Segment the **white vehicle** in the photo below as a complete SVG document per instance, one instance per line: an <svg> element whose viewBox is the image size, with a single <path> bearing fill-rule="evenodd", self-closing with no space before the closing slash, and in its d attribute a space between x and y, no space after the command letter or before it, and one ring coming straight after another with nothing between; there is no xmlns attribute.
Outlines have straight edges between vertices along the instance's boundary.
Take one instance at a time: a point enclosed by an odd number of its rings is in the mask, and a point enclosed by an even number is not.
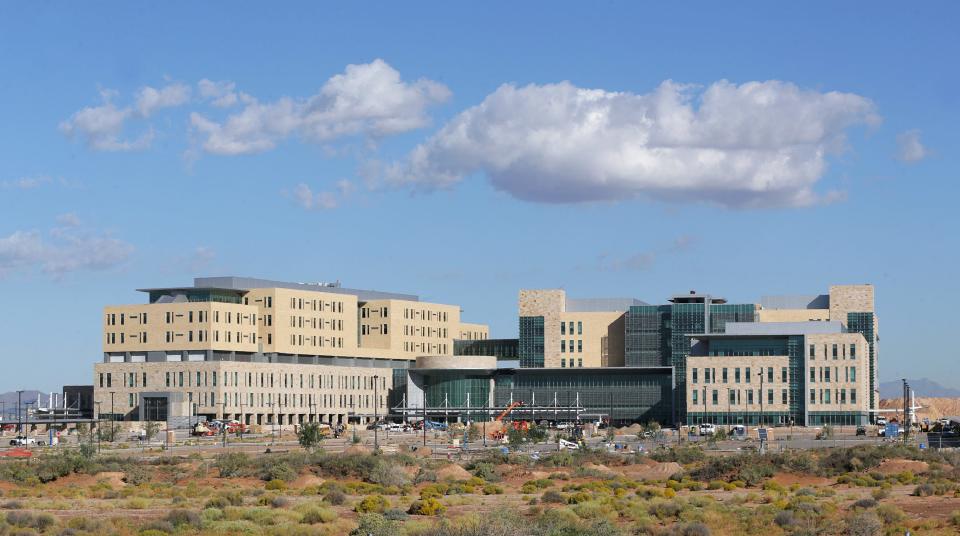
<svg viewBox="0 0 960 536"><path fill-rule="evenodd" d="M704 423L700 425L699 430L700 435L714 435L716 432L716 425L708 423Z"/></svg>
<svg viewBox="0 0 960 536"><path fill-rule="evenodd" d="M404 431L404 425L399 423L390 423L388 427L388 430L392 432L400 432Z"/></svg>
<svg viewBox="0 0 960 536"><path fill-rule="evenodd" d="M563 439L559 439L559 447L562 449L576 450L580 448L576 443Z"/></svg>
<svg viewBox="0 0 960 536"><path fill-rule="evenodd" d="M26 446L33 445L37 444L36 440L31 437L22 436L18 436L10 440L9 445L14 446Z"/></svg>
<svg viewBox="0 0 960 536"><path fill-rule="evenodd" d="M879 426L884 426L888 423L886 417L878 416L876 420L876 424Z"/></svg>

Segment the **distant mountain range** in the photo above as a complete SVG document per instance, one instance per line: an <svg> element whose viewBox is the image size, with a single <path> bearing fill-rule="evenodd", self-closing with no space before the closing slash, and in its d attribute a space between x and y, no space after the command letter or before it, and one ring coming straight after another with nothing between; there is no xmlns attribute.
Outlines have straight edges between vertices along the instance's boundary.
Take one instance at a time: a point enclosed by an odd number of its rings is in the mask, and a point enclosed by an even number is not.
<svg viewBox="0 0 960 536"><path fill-rule="evenodd" d="M915 393L916 398L928 398L932 397L939 398L960 398L960 390L943 386L932 380L924 378L915 380L908 379L907 381ZM901 398L903 393L902 381L896 380L896 381L882 382L879 384L880 398L882 399Z"/></svg>
<svg viewBox="0 0 960 536"><path fill-rule="evenodd" d="M5 420L15 419L18 396L18 392L7 392L0 394L0 414L3 414ZM20 395L20 399L23 404L29 402L35 403L40 392L36 390L26 390Z"/></svg>

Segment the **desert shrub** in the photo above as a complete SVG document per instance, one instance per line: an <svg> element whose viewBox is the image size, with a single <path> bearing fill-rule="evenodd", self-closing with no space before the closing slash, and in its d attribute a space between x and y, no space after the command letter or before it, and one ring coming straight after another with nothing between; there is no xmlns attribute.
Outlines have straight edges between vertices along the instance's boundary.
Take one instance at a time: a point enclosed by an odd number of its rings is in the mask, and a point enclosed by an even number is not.
<svg viewBox="0 0 960 536"><path fill-rule="evenodd" d="M794 525L796 521L793 512L789 510L782 510L776 514L774 518L774 522L780 527L785 529Z"/></svg>
<svg viewBox="0 0 960 536"><path fill-rule="evenodd" d="M498 485L492 484L487 484L483 486L482 490L485 495L489 495L502 494L504 493L504 489Z"/></svg>
<svg viewBox="0 0 960 536"><path fill-rule="evenodd" d="M659 449L649 456L657 462L676 462L684 465L696 462L705 459L705 454L699 446L676 446L668 448Z"/></svg>
<svg viewBox="0 0 960 536"><path fill-rule="evenodd" d="M850 536L877 536L881 534L882 530L882 525L880 520L877 515L872 512L863 512L853 516L847 520L846 527L846 534Z"/></svg>
<svg viewBox="0 0 960 536"><path fill-rule="evenodd" d="M906 514L901 510L892 504L880 504L874 512L887 525L895 525L903 521L907 518Z"/></svg>
<svg viewBox="0 0 960 536"><path fill-rule="evenodd" d="M390 505L386 498L378 494L373 495L367 495L355 505L355 511L359 513L383 513Z"/></svg>
<svg viewBox="0 0 960 536"><path fill-rule="evenodd" d="M446 494L449 490L449 486L446 484L439 483L426 486L422 489L420 493L421 499L425 499L433 497L441 497Z"/></svg>
<svg viewBox="0 0 960 536"><path fill-rule="evenodd" d="M695 523L679 524L674 527L672 534L679 536L710 536L711 532L707 526L698 522L693 522Z"/></svg>
<svg viewBox="0 0 960 536"><path fill-rule="evenodd" d="M146 509L149 505L148 501L144 498L140 497L135 497L130 499L125 503L125 507L129 509L138 510Z"/></svg>
<svg viewBox="0 0 960 536"><path fill-rule="evenodd" d="M391 508L386 510L383 514L384 518L388 520L397 521L403 521L409 518L409 516L406 511L398 508Z"/></svg>
<svg viewBox="0 0 960 536"><path fill-rule="evenodd" d="M329 523L333 521L337 518L336 512L329 508L315 507L311 507L303 512L303 515L300 522L306 524Z"/></svg>
<svg viewBox="0 0 960 536"><path fill-rule="evenodd" d="M293 481L298 475L298 471L289 464L282 460L274 460L267 457L267 461L262 466L260 472L260 478L265 481Z"/></svg>
<svg viewBox="0 0 960 536"><path fill-rule="evenodd" d="M368 481L373 470L384 457L380 457L369 454L332 454L324 452L318 452L313 456L312 461L322 475L337 477L356 477ZM394 461L393 456L388 461Z"/></svg>
<svg viewBox="0 0 960 536"><path fill-rule="evenodd" d="M164 517L164 521L169 523L176 528L179 529L183 527L194 528L200 528L202 524L202 521L198 513L188 510L176 509L171 511Z"/></svg>
<svg viewBox="0 0 960 536"><path fill-rule="evenodd" d="M877 501L880 501L889 497L890 493L888 489L884 488L877 488L879 489L874 489L871 493L872 498Z"/></svg>
<svg viewBox="0 0 960 536"><path fill-rule="evenodd" d="M270 506L273 508L285 508L291 505L291 499L281 495L272 497L270 501Z"/></svg>
<svg viewBox="0 0 960 536"><path fill-rule="evenodd" d="M407 512L412 515L423 515L428 516L441 515L446 511L446 507L441 502L435 498L430 498L414 501Z"/></svg>
<svg viewBox="0 0 960 536"><path fill-rule="evenodd" d="M0 508L4 509L13 510L20 510L24 508L24 504L19 501L14 500L12 501L8 501L0 505Z"/></svg>
<svg viewBox="0 0 960 536"><path fill-rule="evenodd" d="M960 527L960 510L954 510L950 515L950 522L955 526L956 526Z"/></svg>
<svg viewBox="0 0 960 536"><path fill-rule="evenodd" d="M249 468L250 460L247 454L240 452L232 452L218 455L215 460L214 466L218 469L220 478L226 478L240 476Z"/></svg>
<svg viewBox="0 0 960 536"><path fill-rule="evenodd" d="M346 500L346 496L344 492L339 489L335 488L327 492L323 499L328 503L335 506L339 506L343 504Z"/></svg>
<svg viewBox="0 0 960 536"><path fill-rule="evenodd" d="M494 465L488 462L478 462L467 467L472 471L473 475L487 481L494 481L499 479Z"/></svg>
<svg viewBox="0 0 960 536"><path fill-rule="evenodd" d="M418 471L414 478L413 484L418 484L426 482L436 482L438 479L436 472L432 470L421 467Z"/></svg>
<svg viewBox="0 0 960 536"><path fill-rule="evenodd" d="M386 486L402 486L410 483L410 479L401 467L384 461L379 461L370 472L368 479L371 483L380 484Z"/></svg>
<svg viewBox="0 0 960 536"><path fill-rule="evenodd" d="M851 509L867 509L876 507L878 503L875 499L869 498L864 498L858 500L851 505Z"/></svg>
<svg viewBox="0 0 960 536"><path fill-rule="evenodd" d="M924 483L916 487L912 493L914 496L925 497L931 496L935 494L936 488L932 484L928 483Z"/></svg>
<svg viewBox="0 0 960 536"><path fill-rule="evenodd" d="M578 504L587 502L593 499L590 493L582 491L570 495L567 499L567 504Z"/></svg>
<svg viewBox="0 0 960 536"><path fill-rule="evenodd" d="M280 491L286 489L287 485L285 481L281 479L273 479L269 481L264 486L266 490L275 491Z"/></svg>
<svg viewBox="0 0 960 536"><path fill-rule="evenodd" d="M213 497L206 502L203 509L223 509L230 505L226 498L222 497Z"/></svg>
<svg viewBox="0 0 960 536"><path fill-rule="evenodd" d="M123 481L132 485L140 485L149 482L151 475L151 471L141 465L133 464L125 468Z"/></svg>
<svg viewBox="0 0 960 536"><path fill-rule="evenodd" d="M400 533L400 524L399 522L386 519L383 515L375 513L370 513L366 514L361 514L358 518L358 522L359 526L350 533L350 536L394 536Z"/></svg>
<svg viewBox="0 0 960 536"><path fill-rule="evenodd" d="M6 514L6 522L11 525L22 528L33 529L43 532L57 524L56 520L52 515L45 513L34 514L23 511L11 511Z"/></svg>
<svg viewBox="0 0 960 536"><path fill-rule="evenodd" d="M648 513L660 519L665 519L675 517L677 517L683 509L683 505L675 500L664 501L664 500L650 502L648 506Z"/></svg>
<svg viewBox="0 0 960 536"><path fill-rule="evenodd" d="M556 490L546 490L541 497L541 501L545 503L565 503L567 502L566 498L563 494Z"/></svg>
<svg viewBox="0 0 960 536"><path fill-rule="evenodd" d="M163 536L175 532L176 528L169 522L161 520L154 520L140 527L140 536Z"/></svg>

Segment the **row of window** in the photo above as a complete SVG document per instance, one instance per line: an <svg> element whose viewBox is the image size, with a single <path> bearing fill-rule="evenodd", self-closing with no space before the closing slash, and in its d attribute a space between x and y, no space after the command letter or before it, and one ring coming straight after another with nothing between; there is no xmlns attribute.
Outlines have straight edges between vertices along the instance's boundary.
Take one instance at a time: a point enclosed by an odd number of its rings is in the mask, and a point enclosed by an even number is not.
<svg viewBox="0 0 960 536"><path fill-rule="evenodd" d="M375 312L380 314L381 318L386 318L388 315L388 307L384 306L385 307L376 308L362 307L360 310L360 314L361 318L369 318L371 314Z"/></svg>
<svg viewBox="0 0 960 536"><path fill-rule="evenodd" d="M333 337L327 338L315 336L308 336L304 337L303 335L291 334L290 337L290 344L296 346L304 346L323 347L328 345L334 348L343 348L343 337Z"/></svg>
<svg viewBox="0 0 960 536"><path fill-rule="evenodd" d="M819 377L819 382L824 383L831 383L831 381L840 383L839 367L833 367L831 377L831 367L810 367L809 371L810 383L817 383ZM845 374L844 382L856 382L856 367L843 367Z"/></svg>
<svg viewBox="0 0 960 536"><path fill-rule="evenodd" d="M847 389L838 389L831 391L831 389L809 389L809 400L810 404L830 404L832 403L857 405L857 396L856 389L849 389L849 399ZM835 402L830 402L832 397Z"/></svg>
<svg viewBox="0 0 960 536"><path fill-rule="evenodd" d="M338 319L324 320L323 318L317 317L310 317L306 318L302 316L290 316L290 327L295 328L303 328L324 330L324 326L328 326L331 330L339 331L343 331L343 319Z"/></svg>
<svg viewBox="0 0 960 536"><path fill-rule="evenodd" d="M731 406L744 404L750 406L755 404L759 405L762 401L762 390L757 389L755 393L753 389L739 390L741 389L727 389L728 399L727 404ZM691 390L691 399L694 411L697 404L707 405L708 401L706 388L701 392L697 389ZM766 404L774 405L775 401L775 389L767 389ZM788 404L790 400L788 389L781 389L780 403L784 405ZM711 391L710 403L715 406L719 404L719 392L716 388Z"/></svg>
<svg viewBox="0 0 960 536"><path fill-rule="evenodd" d="M570 321L566 322L560 321L560 335L566 335L568 330L570 335L574 335L574 321ZM576 321L576 335L582 335L582 321Z"/></svg>
<svg viewBox="0 0 960 536"><path fill-rule="evenodd" d="M361 324L361 335L370 335L372 331L378 327L365 324ZM381 324L379 327L380 335L388 335L389 331L388 324Z"/></svg>
<svg viewBox="0 0 960 536"><path fill-rule="evenodd" d="M445 311L431 311L424 309L404 308L404 319L420 319L428 321L433 321L448 322L448 313Z"/></svg>
<svg viewBox="0 0 960 536"><path fill-rule="evenodd" d="M561 358L561 368L567 368L567 358ZM583 367L583 358L577 358L577 362L576 367ZM574 358L570 358L569 362L572 369L574 366Z"/></svg>
<svg viewBox="0 0 960 536"><path fill-rule="evenodd" d="M576 340L576 349L575 351L574 340L569 340L569 347L567 341L562 339L561 341L561 353L566 353L568 352L567 348L569 348L569 353L582 353L583 344L583 340Z"/></svg>
<svg viewBox="0 0 960 536"><path fill-rule="evenodd" d="M404 335L409 336L433 337L442 338L448 338L448 328L433 328L426 326L419 327L412 325L404 325Z"/></svg>
<svg viewBox="0 0 960 536"><path fill-rule="evenodd" d="M717 372L717 368L703 368L703 384L716 383L730 383L730 378L729 369L726 367L721 368L721 375L718 379ZM745 367L741 376L741 367L736 367L732 369L733 383L751 383L754 376L751 371L751 367ZM755 370L758 379L766 372L765 382L772 383L775 379L775 367L761 367ZM781 367L779 373L779 381L786 384L789 380L788 367ZM691 382L696 385L699 381L699 368L691 368Z"/></svg>
<svg viewBox="0 0 960 536"><path fill-rule="evenodd" d="M326 310L337 313L343 313L343 301L334 301L326 302L322 300L305 300L301 298L290 297L290 309L304 310L305 307L310 310L322 312ZM267 296L266 307L272 307L272 300Z"/></svg>
<svg viewBox="0 0 960 536"><path fill-rule="evenodd" d="M404 342L404 351L411 352L420 352L429 353L436 352L442 355L448 354L448 345L445 343L422 343Z"/></svg>
<svg viewBox="0 0 960 536"><path fill-rule="evenodd" d="M848 350L848 345L833 343L830 354L833 360L844 359L856 359L856 344L853 343L849 344L849 353ZM809 356L810 360L816 359L817 353L815 344L809 344ZM822 344L822 350L823 350L821 355L823 359L828 359L828 344Z"/></svg>
<svg viewBox="0 0 960 536"><path fill-rule="evenodd" d="M374 376L321 374L319 375L259 373L226 372L219 376L225 386L235 386L254 387L273 387L280 384L278 376L283 378L283 387L290 388L296 387L296 381L299 376L299 388L374 389ZM165 372L165 386L169 387L218 386L218 371L169 372ZM147 387L147 375L144 371L141 375L132 373L117 373L123 377L124 387ZM108 388L112 387L113 372L99 373L99 386ZM387 389L386 376L379 376L380 388Z"/></svg>

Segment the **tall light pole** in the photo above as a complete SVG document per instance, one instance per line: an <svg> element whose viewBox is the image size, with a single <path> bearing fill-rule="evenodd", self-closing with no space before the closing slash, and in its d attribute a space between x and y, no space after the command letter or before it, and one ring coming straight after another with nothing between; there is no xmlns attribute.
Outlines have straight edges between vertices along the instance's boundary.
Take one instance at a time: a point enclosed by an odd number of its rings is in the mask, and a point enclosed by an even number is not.
<svg viewBox="0 0 960 536"><path fill-rule="evenodd" d="M17 427L18 435L23 435L22 429L21 408L21 403L22 405L21 399L23 390L18 390L17 393L18 397L17 408L17 415L18 425Z"/></svg>
<svg viewBox="0 0 960 536"><path fill-rule="evenodd" d="M97 407L96 421L97 423L97 452L99 453L101 449L101 435L102 429L100 425L101 421L101 401L96 401L95 403Z"/></svg>
<svg viewBox="0 0 960 536"><path fill-rule="evenodd" d="M759 425L761 429L763 427L764 413L764 406L763 408L764 400L764 383L765 367L761 367L759 374L760 378L760 408Z"/></svg>
<svg viewBox="0 0 960 536"><path fill-rule="evenodd" d="M114 399L115 391L111 391L111 430L111 443L115 442L115 423L116 419L115 416L115 412Z"/></svg>
<svg viewBox="0 0 960 536"><path fill-rule="evenodd" d="M375 427L374 429L375 433L375 437L374 450L377 451L378 449L378 431L379 427L378 408L379 403L378 396L378 385L379 375L373 375L374 385L374 405Z"/></svg>

